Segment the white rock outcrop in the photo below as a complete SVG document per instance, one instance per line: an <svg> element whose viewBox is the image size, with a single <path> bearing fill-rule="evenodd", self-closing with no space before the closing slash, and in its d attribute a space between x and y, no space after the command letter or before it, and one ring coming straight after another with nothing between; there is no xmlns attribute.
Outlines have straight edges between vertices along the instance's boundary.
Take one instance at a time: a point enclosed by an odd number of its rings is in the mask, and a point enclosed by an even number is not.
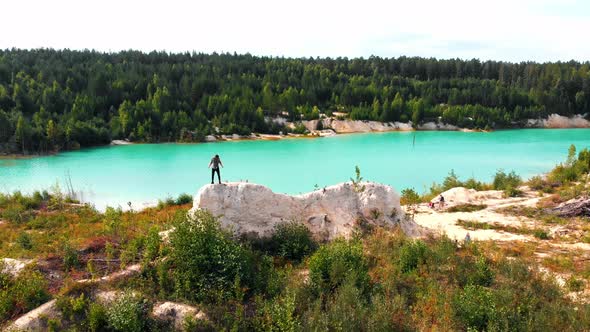
<svg viewBox="0 0 590 332"><path fill-rule="evenodd" d="M342 120L331 118L321 119L323 128L331 128L337 133L347 133L370 132L406 131L410 131L413 130L411 123L391 122L368 121L364 120ZM303 125L311 132L315 131L320 120L312 120L308 121L302 121Z"/></svg>
<svg viewBox="0 0 590 332"><path fill-rule="evenodd" d="M27 266L34 261L30 259L20 259L4 258L0 260L0 268L1 272L9 274L15 277Z"/></svg>
<svg viewBox="0 0 590 332"><path fill-rule="evenodd" d="M342 236L348 238L359 224L387 226L400 226L405 233L411 236L419 236L422 232L420 227L406 218L400 206L400 196L389 186L370 182L362 183L363 191L349 182L340 184L300 195L292 196L273 192L265 186L249 183L231 183L203 186L195 196L193 207L189 213L193 213L199 209L204 209L217 216L223 226L239 234L255 234L261 236L271 235L277 224L294 221L304 223L318 239L329 240Z"/></svg>
<svg viewBox="0 0 590 332"><path fill-rule="evenodd" d="M527 120L526 127L541 128L590 128L590 121L587 120L584 115L575 115L571 117L562 116L557 114L552 114L546 119L531 119Z"/></svg>
<svg viewBox="0 0 590 332"><path fill-rule="evenodd" d="M186 320L191 319L195 321L200 320L207 320L206 314L202 311L195 307L180 303L168 302L161 302L154 305L152 312L153 317L162 321L168 322L177 330L183 330Z"/></svg>
<svg viewBox="0 0 590 332"><path fill-rule="evenodd" d="M44 331L48 330L47 321L49 319L59 319L61 316L56 304L56 300L52 300L25 314L8 326L5 331L15 332L18 331Z"/></svg>
<svg viewBox="0 0 590 332"><path fill-rule="evenodd" d="M477 191L474 189L469 189L462 187L456 187L450 189L435 197L430 202L437 203L441 194L444 198L446 207L451 206L463 204L479 204L483 201L492 199L499 200L503 198L503 192L498 190Z"/></svg>
<svg viewBox="0 0 590 332"><path fill-rule="evenodd" d="M109 144L112 145L129 145L133 144L133 143L127 140L114 140Z"/></svg>
<svg viewBox="0 0 590 332"><path fill-rule="evenodd" d="M439 122L427 122L423 124L418 126L419 131L420 130L441 131L455 131L460 130L460 128L456 126Z"/></svg>

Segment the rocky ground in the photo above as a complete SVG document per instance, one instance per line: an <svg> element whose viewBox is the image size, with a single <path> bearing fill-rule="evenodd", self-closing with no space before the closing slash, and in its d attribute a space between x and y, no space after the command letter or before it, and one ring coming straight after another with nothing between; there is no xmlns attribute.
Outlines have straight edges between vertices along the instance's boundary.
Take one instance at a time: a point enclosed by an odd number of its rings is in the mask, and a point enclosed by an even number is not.
<svg viewBox="0 0 590 332"><path fill-rule="evenodd" d="M508 251L520 251L538 263L542 269L556 277L558 283L564 285L575 275L585 278L590 271L590 223L586 217L570 218L561 218L549 208L551 196L547 194L541 194L526 187L520 187L523 193L521 197L504 198L502 191L491 190L478 192L472 189L454 188L441 194L445 197L445 207L439 208L438 197L433 198L434 208L425 203L414 206L404 206L404 210L411 215L417 224L437 234L443 234L458 241L465 241L467 234L471 240L487 241ZM590 288L587 283L583 291L573 292L569 295L586 301L590 300Z"/></svg>

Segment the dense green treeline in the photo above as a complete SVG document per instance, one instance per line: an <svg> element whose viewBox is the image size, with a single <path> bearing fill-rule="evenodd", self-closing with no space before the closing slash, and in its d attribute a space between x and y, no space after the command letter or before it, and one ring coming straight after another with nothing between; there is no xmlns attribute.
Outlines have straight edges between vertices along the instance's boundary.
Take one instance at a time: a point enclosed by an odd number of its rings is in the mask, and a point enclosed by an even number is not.
<svg viewBox="0 0 590 332"><path fill-rule="evenodd" d="M388 121L420 122L439 119L447 123L470 128L503 128L523 125L523 119L544 117L553 113L564 115L585 114L590 112L590 63L512 63L472 60L444 60L402 57L389 59L376 57L366 59L328 58L291 59L229 54L170 54L163 52L144 53L135 51L115 53L61 50L14 50L0 50L0 152L43 152L109 143L111 139L126 138L137 141L155 142L168 141L198 141L210 133L243 134L254 132L276 133L286 128L269 121L269 117L283 116L293 120L318 118L323 113L343 112L353 119Z"/></svg>

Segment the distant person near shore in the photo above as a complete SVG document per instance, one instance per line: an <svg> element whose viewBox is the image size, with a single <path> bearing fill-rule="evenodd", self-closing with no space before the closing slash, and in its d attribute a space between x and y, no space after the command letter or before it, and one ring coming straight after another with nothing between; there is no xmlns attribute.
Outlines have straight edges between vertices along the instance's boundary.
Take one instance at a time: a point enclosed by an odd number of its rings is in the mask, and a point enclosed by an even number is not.
<svg viewBox="0 0 590 332"><path fill-rule="evenodd" d="M440 209L444 208L445 204L445 201L444 196L440 195L439 200L439 207Z"/></svg>
<svg viewBox="0 0 590 332"><path fill-rule="evenodd" d="M216 154L211 160L209 166L212 170L211 177L211 184L214 184L214 176L216 172L217 174L219 184L221 184L220 173L220 171L219 166L223 167L223 164L220 159L219 155Z"/></svg>

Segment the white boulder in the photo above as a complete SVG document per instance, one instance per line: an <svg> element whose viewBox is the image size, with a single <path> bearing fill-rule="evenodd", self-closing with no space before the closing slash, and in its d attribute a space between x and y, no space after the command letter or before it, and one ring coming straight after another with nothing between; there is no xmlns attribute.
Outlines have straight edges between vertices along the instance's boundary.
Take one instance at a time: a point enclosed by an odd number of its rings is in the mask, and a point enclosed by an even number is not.
<svg viewBox="0 0 590 332"><path fill-rule="evenodd" d="M193 207L189 213L191 214L200 209L207 210L219 219L223 226L239 234L253 234L261 236L271 235L277 224L294 221L305 224L315 236L322 240L330 240L341 236L349 237L360 222L367 225L394 226L399 225L404 232L411 236L421 235L420 227L406 218L400 206L400 196L389 186L368 182L356 187L351 183L343 183L300 195L292 196L275 193L265 186L249 183L231 183L203 186L195 196Z"/></svg>
<svg viewBox="0 0 590 332"><path fill-rule="evenodd" d="M493 200L499 200L503 198L503 192L498 190L477 191L474 189L469 189L462 187L456 187L450 189L435 197L430 202L437 203L441 194L444 198L446 206L451 206L463 204L481 204L481 202L492 199Z"/></svg>
<svg viewBox="0 0 590 332"><path fill-rule="evenodd" d="M9 274L15 277L27 266L34 261L30 259L20 259L4 258L0 260L0 266L1 272Z"/></svg>
<svg viewBox="0 0 590 332"><path fill-rule="evenodd" d="M195 321L200 320L207 320L206 314L202 311L195 307L184 304L171 302L162 302L155 304L152 311L152 315L159 320L171 323L176 330L183 330L187 319L191 319Z"/></svg>
<svg viewBox="0 0 590 332"><path fill-rule="evenodd" d="M56 300L52 300L25 314L8 326L5 331L44 331L48 329L47 322L48 319L58 319L62 316L56 305Z"/></svg>

